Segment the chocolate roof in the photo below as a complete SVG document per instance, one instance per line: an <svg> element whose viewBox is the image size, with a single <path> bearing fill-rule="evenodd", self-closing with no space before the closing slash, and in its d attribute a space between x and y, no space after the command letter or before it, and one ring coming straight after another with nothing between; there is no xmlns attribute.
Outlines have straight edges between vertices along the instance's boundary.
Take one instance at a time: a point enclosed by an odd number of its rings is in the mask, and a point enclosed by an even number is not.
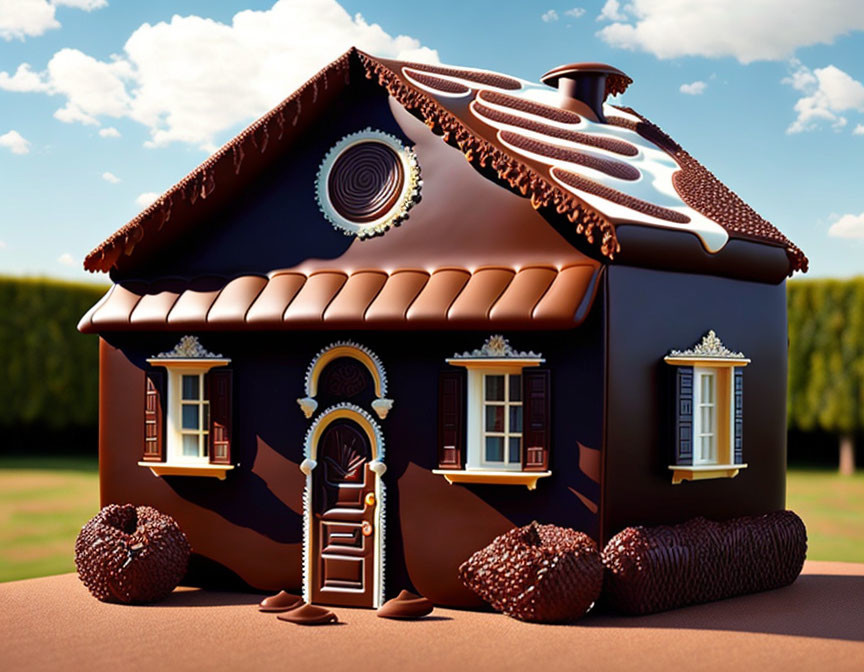
<svg viewBox="0 0 864 672"><path fill-rule="evenodd" d="M84 333L133 330L191 330L294 329L310 326L325 329L338 329L511 328L563 329L576 326L584 320L595 297L601 265L591 259L564 267L534 266L519 268L489 267L472 270L450 267L430 271L406 268L389 273L379 270L363 270L351 273L323 270L310 272L280 271L265 276L247 275L228 280L211 278L188 281L130 282L116 284L81 320L77 328Z"/></svg>
<svg viewBox="0 0 864 672"><path fill-rule="evenodd" d="M693 232L709 252L721 250L730 237L784 247L792 270L807 270L807 257L783 234L753 210L654 125L630 109L603 105L608 124L598 123L587 106L582 114L556 106L557 92L543 85L488 71L385 60L351 49L316 75L284 101L238 135L87 256L83 265L89 271L108 271L142 241L151 246L169 231L174 233L196 221L219 185L249 181L263 162L293 140L299 119L333 100L356 68L378 83L446 142L459 148L470 162L529 199L535 208L571 226L610 259L620 250L614 227L620 223L633 223Z"/></svg>

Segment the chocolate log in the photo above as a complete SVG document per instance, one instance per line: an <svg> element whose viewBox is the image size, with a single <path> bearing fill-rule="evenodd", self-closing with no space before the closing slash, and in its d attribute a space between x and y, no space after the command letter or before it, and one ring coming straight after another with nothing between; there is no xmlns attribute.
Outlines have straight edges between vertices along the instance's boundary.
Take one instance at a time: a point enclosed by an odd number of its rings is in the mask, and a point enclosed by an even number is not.
<svg viewBox="0 0 864 672"><path fill-rule="evenodd" d="M612 538L603 551L604 577L603 604L625 614L640 615L786 586L795 580L803 567L807 547L806 530L800 518L792 511L780 511L764 515L740 518L718 523L699 517L676 526L628 527Z"/></svg>
<svg viewBox="0 0 864 672"><path fill-rule="evenodd" d="M75 561L80 579L94 596L103 602L146 603L163 599L176 587L186 572L191 547L184 534L173 519L151 507L113 504L105 507L82 528L75 545Z"/></svg>
<svg viewBox="0 0 864 672"><path fill-rule="evenodd" d="M594 541L584 533L552 525L541 525L534 522L526 526L514 529L498 537L460 566L459 575L464 584L493 606L493 608L517 619L535 622L564 622L574 620L585 614L600 594L602 582L602 567Z"/></svg>

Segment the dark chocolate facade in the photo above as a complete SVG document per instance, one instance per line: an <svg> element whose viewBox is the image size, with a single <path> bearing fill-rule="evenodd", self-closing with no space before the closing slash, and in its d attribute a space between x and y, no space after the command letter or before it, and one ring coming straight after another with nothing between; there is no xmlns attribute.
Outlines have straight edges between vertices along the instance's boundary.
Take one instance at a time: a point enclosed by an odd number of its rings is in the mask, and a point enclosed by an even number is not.
<svg viewBox="0 0 864 672"><path fill-rule="evenodd" d="M720 519L783 509L785 457L785 277L798 262L788 240L733 237L719 251L707 252L699 232L610 219L585 202L555 191L555 171L538 158L508 158L503 151L527 151L525 143L477 119L533 114L535 127L583 123L578 113L514 97L521 81L493 73L383 62L352 50L92 253L87 267L110 271L115 286L78 327L100 339L100 482L103 502L152 506L176 519L192 545L191 581L238 582L259 590L302 592L306 601L377 607L406 587L440 605L481 607L482 601L459 582L458 566L498 535L533 521L584 531L600 544L628 525L679 522L697 515ZM681 465L674 454L670 351L698 343L712 329L749 358L743 377L743 406L739 429L716 432L714 451L738 441L728 464ZM371 155L371 172L352 182L350 152L332 183L337 214L380 227L367 237L346 235L328 222L314 186L325 155L345 137L371 128L410 148L420 170L410 190L411 167L377 148L354 156L361 168ZM622 185L634 176L625 159L646 140L606 138L593 125L586 132L563 129L573 170L611 171ZM476 94L488 107L472 117L467 104L446 97ZM732 476L673 485L673 466L687 477ZM719 368L704 381L722 391L727 370ZM684 205L676 205L669 223L686 227ZM744 361L720 358L718 366L742 366ZM459 135L472 118L477 135ZM647 204L649 214L673 207ZM535 147L542 156L551 145L545 140Z"/></svg>

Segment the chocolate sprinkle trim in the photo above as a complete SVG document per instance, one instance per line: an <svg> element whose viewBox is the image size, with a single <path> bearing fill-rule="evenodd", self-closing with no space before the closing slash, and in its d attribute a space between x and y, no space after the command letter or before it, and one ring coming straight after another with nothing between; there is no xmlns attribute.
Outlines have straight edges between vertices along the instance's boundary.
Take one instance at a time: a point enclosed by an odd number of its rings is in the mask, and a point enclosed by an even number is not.
<svg viewBox="0 0 864 672"><path fill-rule="evenodd" d="M574 112L560 108L494 91L479 91L476 100L502 106L562 123L577 124L581 123L581 117Z"/></svg>
<svg viewBox="0 0 864 672"><path fill-rule="evenodd" d="M791 263L790 275L797 270L807 272L809 262L803 252L772 224L760 216L736 194L725 185L658 127L630 108L622 107L617 108L640 118L639 123L619 117L607 117L609 123L632 130L660 147L675 158L681 169L672 176L673 185L685 204L719 224L734 237L783 246Z"/></svg>
<svg viewBox="0 0 864 672"><path fill-rule="evenodd" d="M410 62L404 62L402 67L446 76L455 77L476 83L480 85L512 90L518 90L522 88L522 84L517 80L511 77L497 73L477 71L451 67L430 65Z"/></svg>
<svg viewBox="0 0 864 672"><path fill-rule="evenodd" d="M510 131L505 130L498 133L502 141L524 151L558 160L581 165L602 172L619 179L632 181L639 179L641 174L639 170L628 164L614 160L601 158L570 149L532 139Z"/></svg>
<svg viewBox="0 0 864 672"><path fill-rule="evenodd" d="M684 214L643 200L632 196L574 173L553 166L551 170L552 176L564 184L616 203L633 210L659 219L684 224L691 222L691 218Z"/></svg>
<svg viewBox="0 0 864 672"><path fill-rule="evenodd" d="M602 149L625 156L636 156L638 152L638 147L626 141L583 133L562 128L527 119L491 108L475 101L472 105L472 109L479 118L485 117L499 123L510 125L556 138Z"/></svg>
<svg viewBox="0 0 864 672"><path fill-rule="evenodd" d="M431 89L450 94L459 94L464 95L470 93L471 89L460 83L426 74L409 68L403 68L403 73L412 80Z"/></svg>
<svg viewBox="0 0 864 672"><path fill-rule="evenodd" d="M357 54L366 71L367 78L374 78L407 110L424 121L428 127L450 145L458 148L469 162L483 168L490 168L497 174L499 181L525 196L529 196L533 208L554 208L557 214L565 217L573 225L576 234L584 236L588 243L594 244L599 233L599 246L601 254L611 259L620 249L612 223L601 213L588 206L585 202L559 187L556 183L469 128L455 115L422 91L407 83L389 66L358 50Z"/></svg>

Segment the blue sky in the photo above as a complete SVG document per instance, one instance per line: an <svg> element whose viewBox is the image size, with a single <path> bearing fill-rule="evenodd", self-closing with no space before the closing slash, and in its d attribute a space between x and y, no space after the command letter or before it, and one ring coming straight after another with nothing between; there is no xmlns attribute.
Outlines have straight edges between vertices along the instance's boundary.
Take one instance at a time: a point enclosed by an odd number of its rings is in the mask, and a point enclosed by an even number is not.
<svg viewBox="0 0 864 672"><path fill-rule="evenodd" d="M1 0L0 19L0 274L53 276L105 281L80 269L84 255L223 143L353 43L381 56L420 58L496 70L533 80L555 65L577 61L604 61L626 71L635 82L621 100L655 122L809 254L812 276L847 276L864 273L864 5L860 0L702 0L654 0L515 3L476 1L421 3L351 0L150 0L146 3L115 0Z"/></svg>

